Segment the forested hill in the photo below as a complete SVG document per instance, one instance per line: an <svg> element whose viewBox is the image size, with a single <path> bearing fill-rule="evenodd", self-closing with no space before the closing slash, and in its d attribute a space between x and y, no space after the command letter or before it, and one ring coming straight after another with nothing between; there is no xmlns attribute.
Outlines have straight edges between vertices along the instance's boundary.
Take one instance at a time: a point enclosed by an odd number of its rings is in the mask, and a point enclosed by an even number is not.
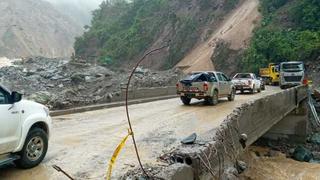
<svg viewBox="0 0 320 180"><path fill-rule="evenodd" d="M263 19L260 27L256 29L254 37L252 38L250 47L246 52L241 62L242 68L247 71L253 71L257 72L259 67L265 66L270 62L295 61L304 61L307 63L315 63L320 61L320 0L260 0L261 4L260 10L263 16Z"/></svg>
<svg viewBox="0 0 320 180"><path fill-rule="evenodd" d="M156 69L167 69L172 67L180 61L197 42L206 40L214 30L214 27L223 20L225 15L237 5L239 0L135 0L129 2L125 0L112 0L110 1L104 1L100 6L93 14L93 19L91 25L83 36L78 37L74 46L77 55L84 57L97 57L103 63L118 67L128 65L136 61L145 52L153 48L162 46L166 41L171 40L170 47L148 58L146 66Z"/></svg>

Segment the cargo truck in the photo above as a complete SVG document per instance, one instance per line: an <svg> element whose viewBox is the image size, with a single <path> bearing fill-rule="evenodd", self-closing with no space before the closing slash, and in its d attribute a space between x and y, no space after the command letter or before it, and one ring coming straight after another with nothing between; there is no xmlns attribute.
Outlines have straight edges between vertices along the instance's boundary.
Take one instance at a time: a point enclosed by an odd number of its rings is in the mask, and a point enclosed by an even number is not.
<svg viewBox="0 0 320 180"><path fill-rule="evenodd" d="M270 85L278 85L280 80L279 67L279 65L275 63L270 63L267 68L260 68L259 73L260 77L264 80L265 84Z"/></svg>

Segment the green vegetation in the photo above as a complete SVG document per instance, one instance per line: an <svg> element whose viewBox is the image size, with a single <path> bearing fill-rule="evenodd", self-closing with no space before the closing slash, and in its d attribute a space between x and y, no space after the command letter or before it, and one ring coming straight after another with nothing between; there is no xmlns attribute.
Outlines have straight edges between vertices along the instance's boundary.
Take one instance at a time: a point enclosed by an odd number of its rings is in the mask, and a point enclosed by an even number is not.
<svg viewBox="0 0 320 180"><path fill-rule="evenodd" d="M167 0L135 0L132 4L124 0L116 0L114 1L105 1L100 5L100 9L93 12L93 16L92 25L89 31L84 34L83 36L76 39L75 45L76 54L81 54L79 55L90 53L90 42L102 49L97 49L100 60L109 64L116 64L121 62L121 60L130 59L142 52L154 39L154 35L158 33L159 29L159 26L162 26L167 17L164 13L168 8L168 4Z"/></svg>
<svg viewBox="0 0 320 180"><path fill-rule="evenodd" d="M113 66L120 66L130 61L135 60L142 55L145 51L151 47L154 42L159 42L171 40L170 47L163 57L162 69L172 68L194 45L199 39L201 35L203 26L214 20L220 20L214 17L222 17L227 11L232 9L239 0L225 0L222 8L218 6L216 0L199 0L198 8L194 5L191 0L178 0L174 1L168 0L135 0L131 1L125 0L109 0L103 2L98 9L93 12L93 19L90 27L86 27L86 31L83 36L77 38L74 47L77 56L87 57L96 56L100 59L100 62ZM221 8L216 11L212 7Z"/></svg>
<svg viewBox="0 0 320 180"><path fill-rule="evenodd" d="M261 6L260 10L263 15L262 26L255 30L254 36L252 39L250 47L246 51L241 63L243 71L250 71L257 72L260 67L264 67L270 62L295 61L311 61L316 59L320 54L320 1L316 0L295 0L291 1L287 0L261 0Z"/></svg>

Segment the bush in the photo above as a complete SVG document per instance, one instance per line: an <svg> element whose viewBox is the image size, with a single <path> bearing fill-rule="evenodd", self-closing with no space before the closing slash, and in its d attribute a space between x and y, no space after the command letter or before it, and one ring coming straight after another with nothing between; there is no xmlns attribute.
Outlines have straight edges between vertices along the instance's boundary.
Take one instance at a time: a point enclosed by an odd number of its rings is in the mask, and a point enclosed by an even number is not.
<svg viewBox="0 0 320 180"><path fill-rule="evenodd" d="M316 29L319 22L318 12L308 11L307 16L304 12L305 8L317 9L319 4L318 1L307 0L297 1L290 7L289 11L293 12L297 12L297 9L302 9L301 13L291 14L294 18L299 19L299 18L308 17L308 20L301 24L301 26L299 20L293 29L287 29L274 25L272 19L270 20L270 15L276 11L279 7L283 6L286 0L282 0L276 3L276 0L269 1L265 0L262 0L261 7L264 11L263 15L264 21L268 20L271 23L267 26L263 26L256 30L252 39L250 46L246 51L244 57L241 62L243 70L248 71L257 72L259 68L266 66L269 62L274 62L276 63L286 61L306 61L316 59L320 54L320 31Z"/></svg>

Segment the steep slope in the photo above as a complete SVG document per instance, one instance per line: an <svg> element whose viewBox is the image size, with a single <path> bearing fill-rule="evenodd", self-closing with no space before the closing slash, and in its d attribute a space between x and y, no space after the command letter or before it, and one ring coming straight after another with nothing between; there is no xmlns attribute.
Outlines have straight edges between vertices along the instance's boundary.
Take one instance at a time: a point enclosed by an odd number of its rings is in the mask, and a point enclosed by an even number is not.
<svg viewBox="0 0 320 180"><path fill-rule="evenodd" d="M211 58L215 53L219 53L216 48L219 43L223 42L228 44L230 49L236 51L241 50L245 48L252 35L252 32L255 26L255 22L260 19L260 15L258 11L258 0L247 0L238 7L231 12L220 26L219 26L208 40L200 44L195 48L175 66L182 69L186 72L206 70L214 70L215 58ZM229 63L227 58L221 63ZM225 68L221 69L218 70L225 70Z"/></svg>
<svg viewBox="0 0 320 180"><path fill-rule="evenodd" d="M314 64L319 63L320 51L320 1L310 0L260 0L261 4L260 8L263 15L261 26L257 28L252 39L251 38L250 46L242 59L241 63L244 70L249 71L258 72L259 68L266 65L271 62L279 63L285 61L303 61L307 63Z"/></svg>
<svg viewBox="0 0 320 180"><path fill-rule="evenodd" d="M0 0L0 10L1 14L0 19L0 56L13 57L23 57L33 55L39 55L49 57L69 57L73 51L73 47L72 47L75 37L81 34L82 30L81 26L76 23L56 10L53 7L50 3L39 0Z"/></svg>
<svg viewBox="0 0 320 180"><path fill-rule="evenodd" d="M197 44L207 40L229 12L238 4L239 0L138 0L134 1L116 0L112 0L103 2L99 9L95 11L91 27L82 37L78 38L75 44L76 55L83 57L96 57L103 63L116 67L129 67L136 62L138 58L151 49L163 46L170 40L169 47L148 57L144 65L150 68L157 69L168 69L173 67Z"/></svg>

